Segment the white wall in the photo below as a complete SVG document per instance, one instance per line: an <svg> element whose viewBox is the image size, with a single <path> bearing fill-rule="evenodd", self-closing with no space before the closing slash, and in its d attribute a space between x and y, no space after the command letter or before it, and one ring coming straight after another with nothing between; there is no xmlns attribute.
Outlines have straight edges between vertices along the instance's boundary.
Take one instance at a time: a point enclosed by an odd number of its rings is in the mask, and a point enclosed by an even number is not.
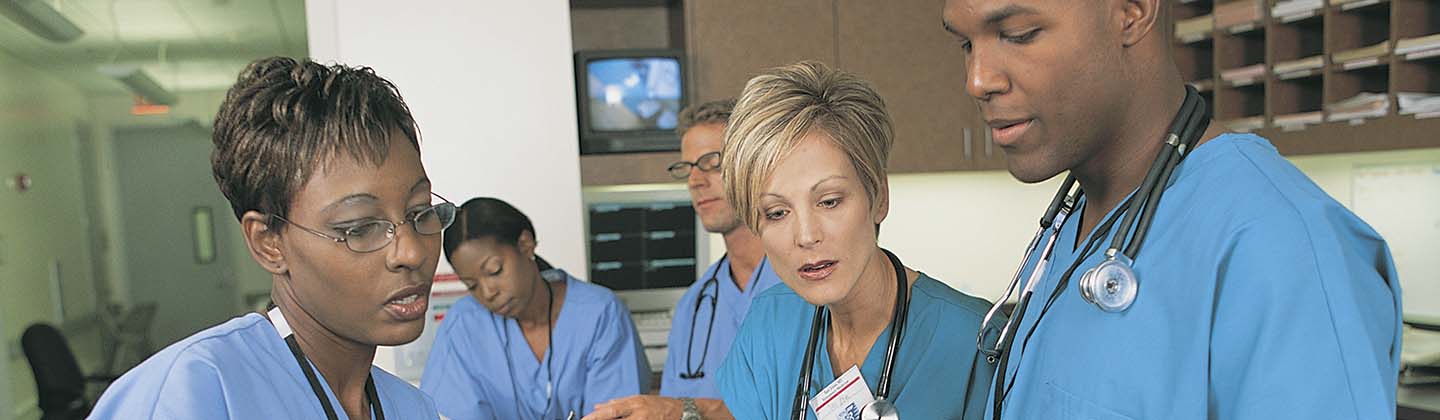
<svg viewBox="0 0 1440 420"><path fill-rule="evenodd" d="M12 415L10 407L14 407L11 402L11 390L9 368L10 362L9 352L10 348L7 344L0 347L0 416L10 417ZM3 312L0 312L0 337L7 337Z"/></svg>
<svg viewBox="0 0 1440 420"><path fill-rule="evenodd" d="M1048 203L1059 186L1060 178L1033 185L1021 184L1004 171L898 175L891 178L891 210L881 229L880 245L901 256L906 264L967 293L991 299L998 297L1012 274Z"/></svg>
<svg viewBox="0 0 1440 420"><path fill-rule="evenodd" d="M449 2L413 2L402 5L386 0L311 0L306 3L311 56L318 61L373 67L377 73L395 83L411 108L422 134L422 157L437 192L458 203L475 196L493 196L508 201L527 214L535 224L540 245L538 252L560 267L582 272L585 266L585 244L583 231L568 3L563 1ZM442 260L442 271L449 270Z"/></svg>
<svg viewBox="0 0 1440 420"><path fill-rule="evenodd" d="M1440 320L1440 297L1433 292L1440 289L1440 266L1432 257L1438 254L1435 249L1440 240L1440 217L1432 213L1416 213L1417 209L1440 209L1440 190L1432 190L1428 193L1404 198L1404 202L1382 203L1360 203L1354 183L1356 168L1364 167L1421 164L1440 166L1440 149L1425 149L1344 155L1303 157L1291 160L1301 169L1312 176L1323 189L1351 208L1363 212L1367 209L1375 216L1374 209L1394 206L1402 209L1398 217L1381 220L1366 220L1388 241L1402 286L1403 308L1406 313ZM1425 185L1385 185L1398 190L1425 188ZM1388 183L1401 182L1403 178L1395 178L1380 182ZM1382 197L1394 195L1381 193Z"/></svg>
<svg viewBox="0 0 1440 420"><path fill-rule="evenodd" d="M0 182L0 241L5 242L0 252L0 322L4 322L0 342L7 350L1 359L4 387L6 404L0 404L0 418L39 418L31 369L18 348L18 339L28 325L41 321L62 327L83 369L93 369L99 361L98 348L89 345L95 336L95 328L78 328L83 322L73 322L94 314L95 274L90 246L92 221L89 217L82 179L81 154L87 152L79 143L79 130L89 119L86 98L74 88L4 53L0 55L0 123L0 178L26 172L34 180L31 191L20 193ZM60 296L56 296L51 287L53 262L59 263ZM64 303L64 319L57 319L56 300Z"/></svg>
<svg viewBox="0 0 1440 420"><path fill-rule="evenodd" d="M120 173L115 160L116 151L110 127L104 127L103 139L95 141L98 167L94 169L98 175L100 212L110 232L103 239L110 252L105 262L116 302L130 303L130 266L123 239L127 233L120 208L122 190L118 182ZM129 112L133 99L128 95L90 97L91 112L95 119L117 127L173 127L193 122L205 128L207 135L213 124L214 115L223 100L226 90L179 92L177 104L171 107L171 112L164 115L133 116ZM214 221L217 237L226 241L217 244L218 258L230 258L234 263L232 267L236 289L234 307L243 311L254 309L246 306L243 298L248 295L268 295L271 285L271 275L252 260L240 231L239 224L226 204L214 208ZM202 152L191 152L187 158L206 162L208 169L209 148ZM207 194L220 194L207 171L202 183L208 187ZM208 144L208 138L198 140Z"/></svg>

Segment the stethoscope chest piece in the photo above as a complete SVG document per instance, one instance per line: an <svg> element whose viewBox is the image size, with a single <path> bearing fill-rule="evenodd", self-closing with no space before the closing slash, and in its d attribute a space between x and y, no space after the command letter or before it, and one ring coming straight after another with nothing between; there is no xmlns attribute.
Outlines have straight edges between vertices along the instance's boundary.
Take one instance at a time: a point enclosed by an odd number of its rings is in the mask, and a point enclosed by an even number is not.
<svg viewBox="0 0 1440 420"><path fill-rule="evenodd" d="M862 407L860 419L864 420L898 420L898 412L895 406L891 403L883 398L879 398L874 401Z"/></svg>
<svg viewBox="0 0 1440 420"><path fill-rule="evenodd" d="M1109 313L1123 312L1133 304L1138 294L1138 277L1131 266L1131 260L1122 254L1111 256L1084 274L1078 284L1082 297L1102 310Z"/></svg>

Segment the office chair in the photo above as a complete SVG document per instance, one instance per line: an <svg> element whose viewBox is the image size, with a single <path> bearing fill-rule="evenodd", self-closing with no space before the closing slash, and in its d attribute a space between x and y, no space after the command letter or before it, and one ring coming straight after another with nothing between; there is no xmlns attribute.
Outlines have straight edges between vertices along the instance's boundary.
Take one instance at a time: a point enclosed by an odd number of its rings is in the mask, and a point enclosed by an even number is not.
<svg viewBox="0 0 1440 420"><path fill-rule="evenodd" d="M101 316L103 347L108 355L101 365L101 373L107 374L112 372L123 371L151 356L154 351L150 332L157 309L156 302L148 302L135 305L129 308L124 308L118 305L111 305L106 308L106 314Z"/></svg>
<svg viewBox="0 0 1440 420"><path fill-rule="evenodd" d="M38 400L42 413L41 420L59 420L82 419L88 414L91 408L86 392L87 383L107 383L115 380L114 376L86 376L81 373L80 368L63 335L55 328L47 324L39 323L27 328L20 339L23 351L31 366L36 383Z"/></svg>

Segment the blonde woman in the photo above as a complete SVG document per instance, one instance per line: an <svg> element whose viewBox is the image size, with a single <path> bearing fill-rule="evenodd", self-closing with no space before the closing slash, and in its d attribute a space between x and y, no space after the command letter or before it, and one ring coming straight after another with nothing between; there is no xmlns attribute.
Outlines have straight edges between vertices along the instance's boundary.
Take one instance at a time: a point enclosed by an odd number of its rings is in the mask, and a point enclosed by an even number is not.
<svg viewBox="0 0 1440 420"><path fill-rule="evenodd" d="M727 127L722 163L726 194L742 221L759 236L766 254L784 284L757 296L719 374L719 389L735 418L767 419L848 417L846 413L871 418L896 413L908 419L977 418L983 415L986 389L993 368L976 349L974 336L989 302L959 293L935 279L905 266L898 257L879 247L876 237L889 209L886 162L894 140L890 118L881 99L867 83L849 74L810 61L774 69L749 81ZM817 394L835 382L847 392L816 398ZM856 388L855 373L845 374L855 368L867 388Z"/></svg>

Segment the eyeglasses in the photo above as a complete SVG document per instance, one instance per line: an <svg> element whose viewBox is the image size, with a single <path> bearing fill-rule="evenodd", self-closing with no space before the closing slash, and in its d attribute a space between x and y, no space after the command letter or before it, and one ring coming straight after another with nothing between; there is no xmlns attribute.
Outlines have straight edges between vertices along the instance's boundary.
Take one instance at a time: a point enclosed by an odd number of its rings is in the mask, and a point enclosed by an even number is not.
<svg viewBox="0 0 1440 420"><path fill-rule="evenodd" d="M680 161L672 164L666 169L674 179L684 179L688 177L692 171L692 168L697 168L705 172L713 171L719 168L721 161L721 155L719 151L703 154L693 162L687 161Z"/></svg>
<svg viewBox="0 0 1440 420"><path fill-rule="evenodd" d="M428 236L440 233L455 221L457 209L455 205L437 194L431 194L442 202L408 214L399 224L388 220L372 220L353 225L337 227L335 229L341 236L334 236L295 223L279 215L272 216L302 230L337 243L342 243L353 252L366 253L377 251L384 248L395 240L397 226L410 224L416 233Z"/></svg>

